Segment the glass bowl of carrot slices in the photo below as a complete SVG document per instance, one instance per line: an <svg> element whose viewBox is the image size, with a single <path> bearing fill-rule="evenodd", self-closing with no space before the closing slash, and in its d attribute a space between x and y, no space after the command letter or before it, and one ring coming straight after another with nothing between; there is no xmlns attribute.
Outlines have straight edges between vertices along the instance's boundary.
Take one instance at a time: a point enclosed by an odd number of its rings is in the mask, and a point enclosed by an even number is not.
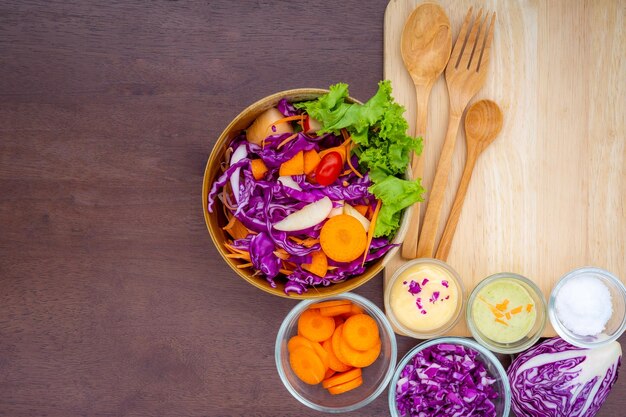
<svg viewBox="0 0 626 417"><path fill-rule="evenodd" d="M291 310L282 323L277 335L275 350L275 359L278 372L282 382L290 393L303 404L318 411L334 413L354 411L366 405L379 396L390 382L397 361L397 347L394 333L385 315L375 304L363 297L352 293L344 294L324 299L302 301Z"/></svg>

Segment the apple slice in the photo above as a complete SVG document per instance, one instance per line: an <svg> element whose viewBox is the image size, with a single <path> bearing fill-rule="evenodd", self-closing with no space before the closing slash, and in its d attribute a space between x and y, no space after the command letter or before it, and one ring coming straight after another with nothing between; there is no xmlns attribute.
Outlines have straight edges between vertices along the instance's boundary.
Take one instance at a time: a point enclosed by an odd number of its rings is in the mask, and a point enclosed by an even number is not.
<svg viewBox="0 0 626 417"><path fill-rule="evenodd" d="M331 218L338 215L343 214L344 210L344 200L341 200L334 202L339 205L338 206L333 208L329 214L328 217Z"/></svg>
<svg viewBox="0 0 626 417"><path fill-rule="evenodd" d="M366 232L369 230L370 222L370 221L355 209L355 208L348 204L344 204L344 214L350 215L351 216L357 219L363 226Z"/></svg>
<svg viewBox="0 0 626 417"><path fill-rule="evenodd" d="M326 219L333 208L333 204L329 197L326 196L321 199L307 205L301 209L289 215L274 225L274 229L281 231L296 231L306 229L314 226Z"/></svg>
<svg viewBox="0 0 626 417"><path fill-rule="evenodd" d="M314 134L318 131L322 129L322 124L318 121L307 115L304 121L303 125L303 129L304 133L309 134Z"/></svg>
<svg viewBox="0 0 626 417"><path fill-rule="evenodd" d="M236 202L239 202L239 194L240 174L241 168L237 168L230 178L231 186ZM234 165L236 163L240 161L248 156L247 148L245 144L241 144L233 153L230 160L230 165Z"/></svg>
<svg viewBox="0 0 626 417"><path fill-rule="evenodd" d="M285 186L293 189L298 191L302 191L302 190L298 183L295 182L291 176L282 176L278 177L278 182L279 182Z"/></svg>
<svg viewBox="0 0 626 417"><path fill-rule="evenodd" d="M289 123L282 123L275 125L273 130L272 127L273 123L285 117L283 115L279 110L273 107L260 114L257 118L246 131L246 137L249 142L261 145L264 139L269 136L278 135L285 133L293 133L293 126Z"/></svg>

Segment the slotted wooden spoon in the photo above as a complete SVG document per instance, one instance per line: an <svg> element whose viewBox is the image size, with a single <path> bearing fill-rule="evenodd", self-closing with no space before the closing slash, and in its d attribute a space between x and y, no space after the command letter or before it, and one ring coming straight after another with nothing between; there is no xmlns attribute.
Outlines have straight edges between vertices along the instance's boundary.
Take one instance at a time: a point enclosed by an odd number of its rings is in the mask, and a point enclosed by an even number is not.
<svg viewBox="0 0 626 417"><path fill-rule="evenodd" d="M432 87L445 68L450 56L452 44L450 24L449 19L445 12L439 5L432 3L423 3L416 8L407 19L403 30L401 42L401 51L404 64L414 83L417 103L415 136L426 136L427 117L428 115L427 108ZM416 203L413 208L410 226L405 237L402 248L402 256L409 259L416 258L419 232L420 210L420 203ZM411 166L412 179L422 178L424 169L424 157L413 154Z"/></svg>
<svg viewBox="0 0 626 417"><path fill-rule="evenodd" d="M447 222L435 257L443 261L447 260L454 234L458 223L464 200L476 161L480 155L495 139L501 130L503 122L503 116L499 107L495 102L488 100L481 100L471 105L467 111L465 118L465 128L467 148L467 154L466 163L453 205Z"/></svg>

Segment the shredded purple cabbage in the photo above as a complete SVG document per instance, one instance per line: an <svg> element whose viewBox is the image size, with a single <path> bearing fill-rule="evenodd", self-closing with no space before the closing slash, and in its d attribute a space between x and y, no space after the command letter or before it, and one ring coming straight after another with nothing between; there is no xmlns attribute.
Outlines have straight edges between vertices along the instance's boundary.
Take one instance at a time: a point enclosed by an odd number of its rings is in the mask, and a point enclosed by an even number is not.
<svg viewBox="0 0 626 417"><path fill-rule="evenodd" d="M277 109L286 117L297 115L299 113L295 108L287 99L283 98L279 102L277 106Z"/></svg>
<svg viewBox="0 0 626 417"><path fill-rule="evenodd" d="M322 223L306 229L293 232L275 231L273 225L312 202L328 197L337 205L342 201L354 205L367 205L375 208L376 200L368 189L372 184L368 174L361 178L352 172L339 178L327 187L309 182L305 175L293 176L294 181L301 187L301 191L288 187L277 181L280 165L293 157L299 152L313 149L318 151L339 145L343 139L333 134L310 136L302 132L279 149L278 145L292 134L274 134L267 137L262 146L247 142L244 131L234 138L230 145L231 152L245 143L247 156L226 169L213 183L208 196L208 211L213 213L218 199L225 199L221 202L251 233L244 239L235 240L232 244L239 249L248 251L256 273L264 277L272 287L276 286L276 279L284 279L286 293L302 294L312 287L330 285L363 273L368 263L379 259L395 246L386 238L374 239L366 256L366 265L362 266L362 258L348 263L329 261L331 267L323 278L302 269L301 264L311 263L311 254L322 249L319 243L307 247L298 243L297 239L319 238ZM268 169L263 179L257 181L252 174L250 160L261 159ZM288 260L297 266L289 276L282 275L283 261L274 252L282 248L289 256ZM280 100L278 110L285 116L300 114L288 100ZM238 185L238 201L229 193L220 196L221 189L229 183ZM358 157L354 154L350 162L358 169ZM239 176L236 181L231 181L234 174Z"/></svg>
<svg viewBox="0 0 626 417"><path fill-rule="evenodd" d="M496 380L490 376L477 351L461 345L441 343L426 348L419 352L412 358L401 372L396 385L396 406L401 416L418 417L436 416L441 417L468 417L473 416L496 417L496 407L493 401L499 396L494 386Z"/></svg>

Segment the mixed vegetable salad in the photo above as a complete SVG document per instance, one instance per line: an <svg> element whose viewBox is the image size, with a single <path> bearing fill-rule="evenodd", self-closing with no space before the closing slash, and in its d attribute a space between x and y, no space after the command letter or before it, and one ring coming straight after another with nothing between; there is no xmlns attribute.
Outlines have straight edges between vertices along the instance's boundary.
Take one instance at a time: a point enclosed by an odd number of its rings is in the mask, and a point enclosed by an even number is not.
<svg viewBox="0 0 626 417"><path fill-rule="evenodd" d="M302 294L312 287L340 282L364 272L368 263L381 258L394 246L392 240L399 226L402 210L422 199L423 189L419 179L412 181L403 179L412 152L421 153L423 140L406 135L408 125L403 116L404 108L394 101L389 81L381 81L376 94L364 104L348 103L348 86L341 83L331 86L329 92L312 101L292 103L283 98L276 107L265 111L248 128L233 139L227 151L222 173L213 184L208 196L208 210L213 213L219 200L229 223L223 229L233 238L224 244L230 252L229 257L243 260L239 268L252 268L275 288L277 279L284 279L286 293Z"/></svg>

